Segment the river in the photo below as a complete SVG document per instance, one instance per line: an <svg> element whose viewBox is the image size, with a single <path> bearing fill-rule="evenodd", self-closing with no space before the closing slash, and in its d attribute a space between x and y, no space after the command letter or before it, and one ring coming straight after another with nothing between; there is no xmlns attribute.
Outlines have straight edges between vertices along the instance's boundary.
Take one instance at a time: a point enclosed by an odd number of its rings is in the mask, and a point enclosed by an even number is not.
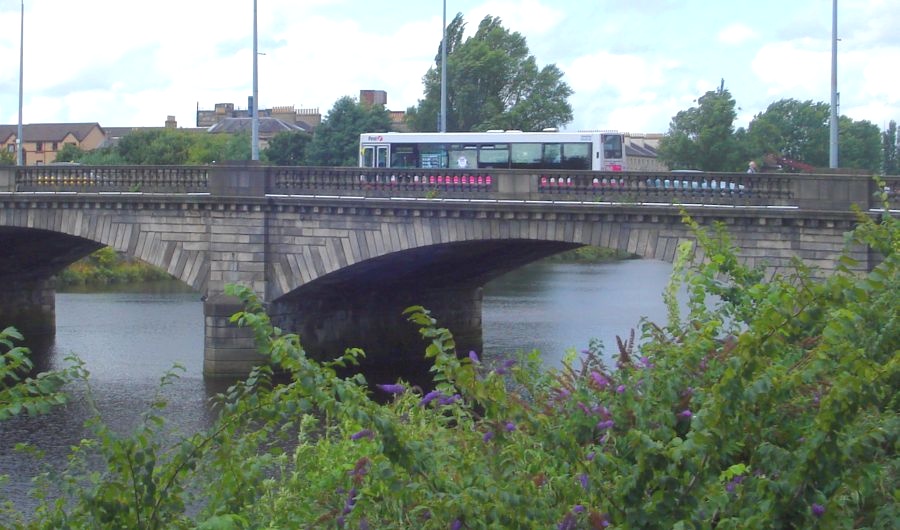
<svg viewBox="0 0 900 530"><path fill-rule="evenodd" d="M91 373L92 396L105 421L119 432L132 428L159 390L159 378L177 363L183 367L180 377L162 391L169 404L166 416L173 426L187 433L208 426L212 420L207 404L208 397L224 389L222 384L202 378L203 312L199 294L174 281L98 292L60 292L56 297L57 331L55 342L34 353L41 368L65 367L69 353L77 353ZM523 350L539 349L547 367L557 367L568 349L585 350L593 337L602 340L608 354L615 354L616 335L626 338L632 328L638 333L641 316L663 324L666 313L661 294L671 272L671 264L648 260L629 260L619 262L586 264L545 261L524 267L492 282L485 289L483 306L484 356L488 358ZM42 464L62 464L70 446L78 443L84 432L82 424L90 414L83 391L77 400L44 416L17 418L0 423L0 475L9 475L10 481L0 492L0 503L7 497L23 507L33 503L26 497L30 478L38 472ZM25 440L47 452L43 463L13 451L14 444Z"/></svg>

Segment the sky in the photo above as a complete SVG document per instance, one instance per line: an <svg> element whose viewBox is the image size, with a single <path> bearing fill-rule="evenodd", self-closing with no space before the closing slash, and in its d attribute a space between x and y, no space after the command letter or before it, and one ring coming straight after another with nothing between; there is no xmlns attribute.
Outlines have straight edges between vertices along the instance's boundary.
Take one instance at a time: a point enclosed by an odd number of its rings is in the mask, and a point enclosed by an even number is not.
<svg viewBox="0 0 900 530"><path fill-rule="evenodd" d="M724 85L736 102L736 127L744 127L771 104L782 99L831 103L832 0L446 0L447 21L462 12L470 36L485 16L499 17L505 29L521 33L540 67L555 63L574 92L569 99L575 117L565 130L601 129L635 133L665 133L677 112L694 107L699 97ZM81 0L24 0L23 123L96 122L105 127L160 126L173 114L181 127L195 127L196 109L209 110L226 101L245 109L252 90L253 0ZM257 0L259 107L288 106L319 109L325 117L339 97L358 97L360 89L386 90L389 110L405 110L423 97L422 77L434 63L442 33L443 0ZM890 120L900 121L900 0L838 0L838 81L841 114L886 128ZM0 123L18 124L21 0L0 0Z"/></svg>

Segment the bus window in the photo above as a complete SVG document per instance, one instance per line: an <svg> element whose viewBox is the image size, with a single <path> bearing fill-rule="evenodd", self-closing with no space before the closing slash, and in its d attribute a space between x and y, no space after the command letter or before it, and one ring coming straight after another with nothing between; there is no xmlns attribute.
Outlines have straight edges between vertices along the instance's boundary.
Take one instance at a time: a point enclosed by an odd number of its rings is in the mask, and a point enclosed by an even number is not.
<svg viewBox="0 0 900 530"><path fill-rule="evenodd" d="M542 151L542 145L538 143L525 143L521 144L512 144L510 151L510 167L514 169L535 169L541 167Z"/></svg>
<svg viewBox="0 0 900 530"><path fill-rule="evenodd" d="M510 153L508 144L485 144L480 147L478 154L478 168L509 168L509 157Z"/></svg>
<svg viewBox="0 0 900 530"><path fill-rule="evenodd" d="M418 168L418 158L415 144L394 144L391 151L391 162L390 167L397 168Z"/></svg>
<svg viewBox="0 0 900 530"><path fill-rule="evenodd" d="M387 167L388 157L388 146L376 146L376 167L381 168Z"/></svg>
<svg viewBox="0 0 900 530"><path fill-rule="evenodd" d="M559 168L562 166L562 145L557 143L558 144L544 144L543 149L543 167L548 169Z"/></svg>
<svg viewBox="0 0 900 530"><path fill-rule="evenodd" d="M477 146L473 145L463 145L458 144L449 146L448 152L449 164L450 169L470 169L475 167L477 163Z"/></svg>
<svg viewBox="0 0 900 530"><path fill-rule="evenodd" d="M361 167L374 167L375 150L374 146L365 146L361 154Z"/></svg>
<svg viewBox="0 0 900 530"><path fill-rule="evenodd" d="M439 169L448 167L448 163L446 146L441 144L418 144L418 148L420 153L419 167L427 169Z"/></svg>
<svg viewBox="0 0 900 530"><path fill-rule="evenodd" d="M578 170L587 170L591 169L591 144L587 143L565 143L563 147L562 167L565 169Z"/></svg>
<svg viewBox="0 0 900 530"><path fill-rule="evenodd" d="M623 145L622 136L618 134L611 134L609 135L602 135L603 151L604 159L619 159L623 158Z"/></svg>

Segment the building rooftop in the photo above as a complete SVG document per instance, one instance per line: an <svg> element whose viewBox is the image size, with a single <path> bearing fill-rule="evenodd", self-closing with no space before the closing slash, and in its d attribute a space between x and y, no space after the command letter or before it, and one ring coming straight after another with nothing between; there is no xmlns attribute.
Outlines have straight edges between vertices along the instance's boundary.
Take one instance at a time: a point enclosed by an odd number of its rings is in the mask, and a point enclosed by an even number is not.
<svg viewBox="0 0 900 530"><path fill-rule="evenodd" d="M259 134L273 135L282 132L308 132L308 128L301 124L295 125L276 118L266 117L259 117ZM246 117L238 117L236 118L226 118L208 129L208 133L228 133L233 134L252 131L252 118Z"/></svg>
<svg viewBox="0 0 900 530"><path fill-rule="evenodd" d="M53 123L23 124L23 140L31 141L62 142L70 133L80 142L95 128L99 128L102 132L104 129L96 122L94 123ZM17 124L10 125L0 124L0 142L5 141L12 137L16 136L18 128Z"/></svg>

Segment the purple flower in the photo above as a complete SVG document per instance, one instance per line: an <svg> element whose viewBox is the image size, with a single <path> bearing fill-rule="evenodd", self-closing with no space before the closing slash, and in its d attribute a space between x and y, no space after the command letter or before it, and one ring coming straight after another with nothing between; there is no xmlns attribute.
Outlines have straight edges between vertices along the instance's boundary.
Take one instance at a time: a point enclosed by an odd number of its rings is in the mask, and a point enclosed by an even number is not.
<svg viewBox="0 0 900 530"><path fill-rule="evenodd" d="M351 435L351 440L355 441L365 437L370 439L374 439L374 432L369 429L363 429Z"/></svg>
<svg viewBox="0 0 900 530"><path fill-rule="evenodd" d="M684 410L678 414L681 417L686 418L688 419L692 417L692 412L688 409Z"/></svg>
<svg viewBox="0 0 900 530"><path fill-rule="evenodd" d="M589 453L586 458L588 461L592 461L594 460L596 456L596 452L593 452L593 451Z"/></svg>
<svg viewBox="0 0 900 530"><path fill-rule="evenodd" d="M476 364L480 363L480 359L475 351L470 351L468 355L472 363Z"/></svg>
<svg viewBox="0 0 900 530"><path fill-rule="evenodd" d="M359 524L359 529L362 530L369 530L370 527L368 522L366 518L364 517L360 519Z"/></svg>
<svg viewBox="0 0 900 530"><path fill-rule="evenodd" d="M622 394L624 393L626 389L625 385L618 385L616 389L616 391L618 394Z"/></svg>
<svg viewBox="0 0 900 530"><path fill-rule="evenodd" d="M434 390L424 395L419 404L421 406L425 406L435 399L436 399L441 397L445 395L440 391L438 390Z"/></svg>
<svg viewBox="0 0 900 530"><path fill-rule="evenodd" d="M640 359L639 363L643 368L650 369L654 366L650 361L649 357L643 355Z"/></svg>
<svg viewBox="0 0 900 530"><path fill-rule="evenodd" d="M582 505L575 505L572 511L575 513L582 513L585 511L585 507Z"/></svg>
<svg viewBox="0 0 900 530"><path fill-rule="evenodd" d="M597 424L597 428L601 430L606 430L612 428L615 424L613 420L605 420L603 421L602 421Z"/></svg>
<svg viewBox="0 0 900 530"><path fill-rule="evenodd" d="M494 432L492 431L487 431L483 436L483 441L486 443L492 440L494 436Z"/></svg>
<svg viewBox="0 0 900 530"><path fill-rule="evenodd" d="M438 405L444 406L452 404L460 400L461 396L459 394L455 394L451 396L441 396L438 400Z"/></svg>
<svg viewBox="0 0 900 530"><path fill-rule="evenodd" d="M574 530L576 527L576 519L572 513L568 513L564 518L563 521L558 524L557 527L558 530Z"/></svg>
<svg viewBox="0 0 900 530"><path fill-rule="evenodd" d="M813 514L816 518L820 518L825 512L825 507L822 505L817 503L813 503L811 507L812 512Z"/></svg>
<svg viewBox="0 0 900 530"><path fill-rule="evenodd" d="M511 432L516 430L516 426L515 423L511 422L507 422L505 425L505 428L507 432Z"/></svg>
<svg viewBox="0 0 900 530"><path fill-rule="evenodd" d="M462 521L458 519L454 520L450 527L450 530L460 530L462 527Z"/></svg>
<svg viewBox="0 0 900 530"><path fill-rule="evenodd" d="M591 376L594 382L601 390L606 388L609 384L608 379L601 374L595 371L591 371Z"/></svg>
<svg viewBox="0 0 900 530"><path fill-rule="evenodd" d="M584 490L588 490L589 482L589 478L587 474L583 473L579 475L579 480L581 485Z"/></svg>
<svg viewBox="0 0 900 530"><path fill-rule="evenodd" d="M385 392L393 394L400 394L406 391L406 387L401 384L377 384L376 387Z"/></svg>

